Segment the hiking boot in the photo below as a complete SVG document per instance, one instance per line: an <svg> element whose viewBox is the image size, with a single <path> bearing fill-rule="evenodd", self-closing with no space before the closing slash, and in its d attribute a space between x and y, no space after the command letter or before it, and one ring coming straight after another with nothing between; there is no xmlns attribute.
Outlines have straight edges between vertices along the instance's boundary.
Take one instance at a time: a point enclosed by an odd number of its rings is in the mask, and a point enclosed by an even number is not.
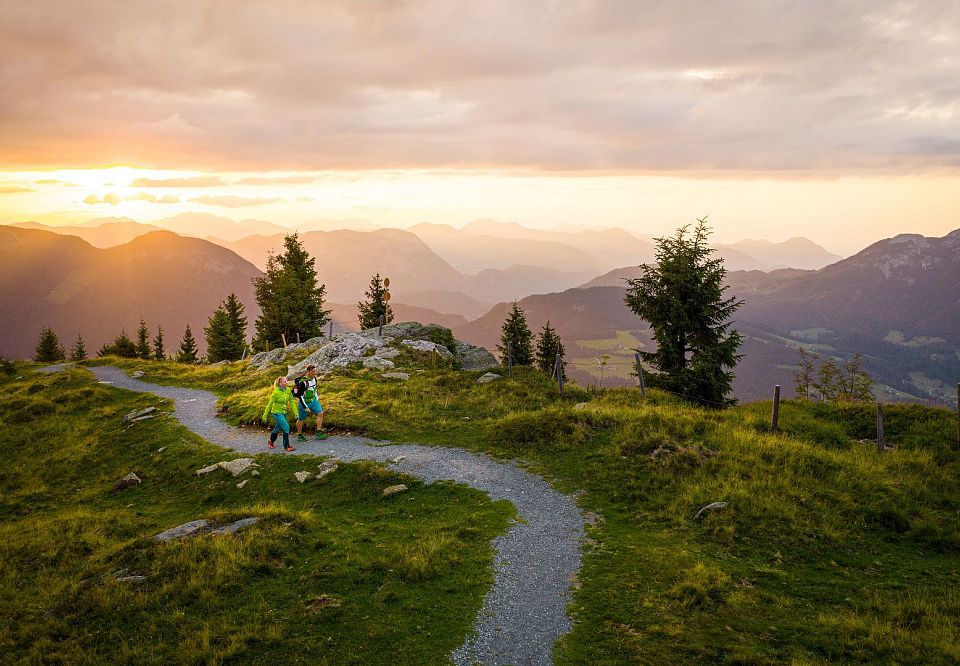
<svg viewBox="0 0 960 666"><path fill-rule="evenodd" d="M285 448L284 446L284 451L291 452L296 450L295 447L291 446L286 446Z"/></svg>
<svg viewBox="0 0 960 666"><path fill-rule="evenodd" d="M273 439L268 438L268 440L267 444L270 449L274 449L275 447L275 443Z"/></svg>
<svg viewBox="0 0 960 666"><path fill-rule="evenodd" d="M324 440L328 438L328 437L327 433L320 431L318 431L315 436L317 440Z"/></svg>
<svg viewBox="0 0 960 666"><path fill-rule="evenodd" d="M305 437L302 433L298 433L297 437L297 441L300 442L306 442L307 440L306 435Z"/></svg>

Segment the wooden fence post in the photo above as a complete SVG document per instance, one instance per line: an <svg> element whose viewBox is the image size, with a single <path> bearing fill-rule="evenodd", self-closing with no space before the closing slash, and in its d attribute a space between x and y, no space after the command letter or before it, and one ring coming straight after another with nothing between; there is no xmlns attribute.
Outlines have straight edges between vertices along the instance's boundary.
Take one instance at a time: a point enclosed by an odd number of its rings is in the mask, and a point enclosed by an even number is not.
<svg viewBox="0 0 960 666"><path fill-rule="evenodd" d="M301 342L300 336L300 332L298 330L296 334L297 342L299 345Z"/></svg>
<svg viewBox="0 0 960 666"><path fill-rule="evenodd" d="M641 392L641 398L645 400L645 383L641 359L639 352L635 352L635 357L637 372L639 380L639 384Z"/></svg>
<svg viewBox="0 0 960 666"><path fill-rule="evenodd" d="M882 403L878 401L876 408L876 418L877 440L877 449L878 453L883 453L885 449L883 414Z"/></svg>
<svg viewBox="0 0 960 666"><path fill-rule="evenodd" d="M378 335L382 335L382 331L384 324L385 319L384 315L381 314L379 320Z"/></svg>
<svg viewBox="0 0 960 666"><path fill-rule="evenodd" d="M283 347L286 347L287 345L287 341L284 333L281 333L281 338L283 343Z"/></svg>
<svg viewBox="0 0 960 666"><path fill-rule="evenodd" d="M328 340L332 340L333 334L333 321L329 319L328 324Z"/></svg>
<svg viewBox="0 0 960 666"><path fill-rule="evenodd" d="M771 430L776 433L778 429L779 411L780 395L781 385L775 385L774 392L773 407L772 411Z"/></svg>

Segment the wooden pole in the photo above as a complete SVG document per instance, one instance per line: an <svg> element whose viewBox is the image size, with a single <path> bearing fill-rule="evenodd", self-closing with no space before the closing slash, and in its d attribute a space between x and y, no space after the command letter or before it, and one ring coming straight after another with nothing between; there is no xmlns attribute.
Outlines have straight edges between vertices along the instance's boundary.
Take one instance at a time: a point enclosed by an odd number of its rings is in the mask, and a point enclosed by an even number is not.
<svg viewBox="0 0 960 666"><path fill-rule="evenodd" d="M774 392L773 407L772 411L771 430L777 433L778 427L780 395L781 385L775 385Z"/></svg>
<svg viewBox="0 0 960 666"><path fill-rule="evenodd" d="M378 335L382 335L382 331L384 324L385 317L381 313L379 320Z"/></svg>
<svg viewBox="0 0 960 666"><path fill-rule="evenodd" d="M240 360L244 360L247 354L248 349L246 345L245 345L243 349L242 355Z"/></svg>
<svg viewBox="0 0 960 666"><path fill-rule="evenodd" d="M878 453L883 453L885 448L884 435L883 413L882 404L883 403L877 402L876 411L877 444L877 449Z"/></svg>
<svg viewBox="0 0 960 666"><path fill-rule="evenodd" d="M564 384L562 363L561 356L558 352L556 355L555 367L554 371L556 375L558 383L558 389L560 396L563 396Z"/></svg>
<svg viewBox="0 0 960 666"><path fill-rule="evenodd" d="M282 343L283 341L283 347L286 347L287 345L287 341L284 333L281 333Z"/></svg>
<svg viewBox="0 0 960 666"><path fill-rule="evenodd" d="M641 361L641 357L639 352L635 352L635 357L637 372L639 381L639 385L641 392L641 398L645 400L645 383L643 370Z"/></svg>
<svg viewBox="0 0 960 666"><path fill-rule="evenodd" d="M508 367L508 377L512 377L513 358L512 355L512 343L508 341L507 345Z"/></svg>
<svg viewBox="0 0 960 666"><path fill-rule="evenodd" d="M328 326L328 340L332 340L333 334L333 321L329 319Z"/></svg>
<svg viewBox="0 0 960 666"><path fill-rule="evenodd" d="M299 345L301 341L300 337L300 333L298 330L296 334L297 342Z"/></svg>

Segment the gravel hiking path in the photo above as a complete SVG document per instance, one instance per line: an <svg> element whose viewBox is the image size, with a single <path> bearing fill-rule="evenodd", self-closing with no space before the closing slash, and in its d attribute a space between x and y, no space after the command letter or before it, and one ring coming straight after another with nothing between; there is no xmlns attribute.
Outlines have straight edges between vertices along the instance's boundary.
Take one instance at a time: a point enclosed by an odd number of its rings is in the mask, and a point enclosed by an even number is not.
<svg viewBox="0 0 960 666"><path fill-rule="evenodd" d="M427 481L450 480L482 490L494 500L507 499L515 505L519 520L503 535L494 538L494 582L483 603L472 632L450 657L456 665L551 665L553 643L573 626L565 610L571 600L570 587L579 569L585 522L573 499L554 490L545 480L513 464L462 449L412 444L395 445L360 437L332 436L323 441L314 440L297 444L296 454L330 457L343 461L372 460L386 463L388 467ZM239 452L284 454L280 449L267 449L267 429L239 429L216 418L216 396L208 391L157 385L131 378L118 367L89 367L100 382L132 391L150 393L175 401L175 417L187 428L211 442Z"/></svg>

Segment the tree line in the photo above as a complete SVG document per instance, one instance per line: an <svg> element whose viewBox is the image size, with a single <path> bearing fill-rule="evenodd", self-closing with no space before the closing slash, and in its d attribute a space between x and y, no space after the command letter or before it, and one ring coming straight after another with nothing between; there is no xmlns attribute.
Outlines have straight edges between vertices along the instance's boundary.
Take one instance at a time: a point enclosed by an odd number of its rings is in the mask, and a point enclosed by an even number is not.
<svg viewBox="0 0 960 666"><path fill-rule="evenodd" d="M314 259L305 250L296 233L284 237L284 251L280 255L269 254L266 273L254 279L255 296L260 313L255 322L255 335L249 344L255 349L272 349L300 338L307 339L320 336L329 320L330 311L324 309L325 285L319 284ZM232 292L220 304L210 317L203 330L207 348L206 356L201 359L196 339L189 323L184 330L178 350L170 354L166 351L163 328L159 325L153 338L144 320L140 320L135 342L124 330L110 342L104 344L98 352L99 356L115 355L119 357L177 361L185 363L230 361L240 359L248 345L246 336L247 322L243 305ZM49 327L43 327L32 358L39 362L81 361L89 357L83 335L78 336L68 353L58 335ZM363 329L379 325L382 316L387 323L393 320L393 312L388 303L389 295L378 273L372 278L366 301L358 303L359 320Z"/></svg>

